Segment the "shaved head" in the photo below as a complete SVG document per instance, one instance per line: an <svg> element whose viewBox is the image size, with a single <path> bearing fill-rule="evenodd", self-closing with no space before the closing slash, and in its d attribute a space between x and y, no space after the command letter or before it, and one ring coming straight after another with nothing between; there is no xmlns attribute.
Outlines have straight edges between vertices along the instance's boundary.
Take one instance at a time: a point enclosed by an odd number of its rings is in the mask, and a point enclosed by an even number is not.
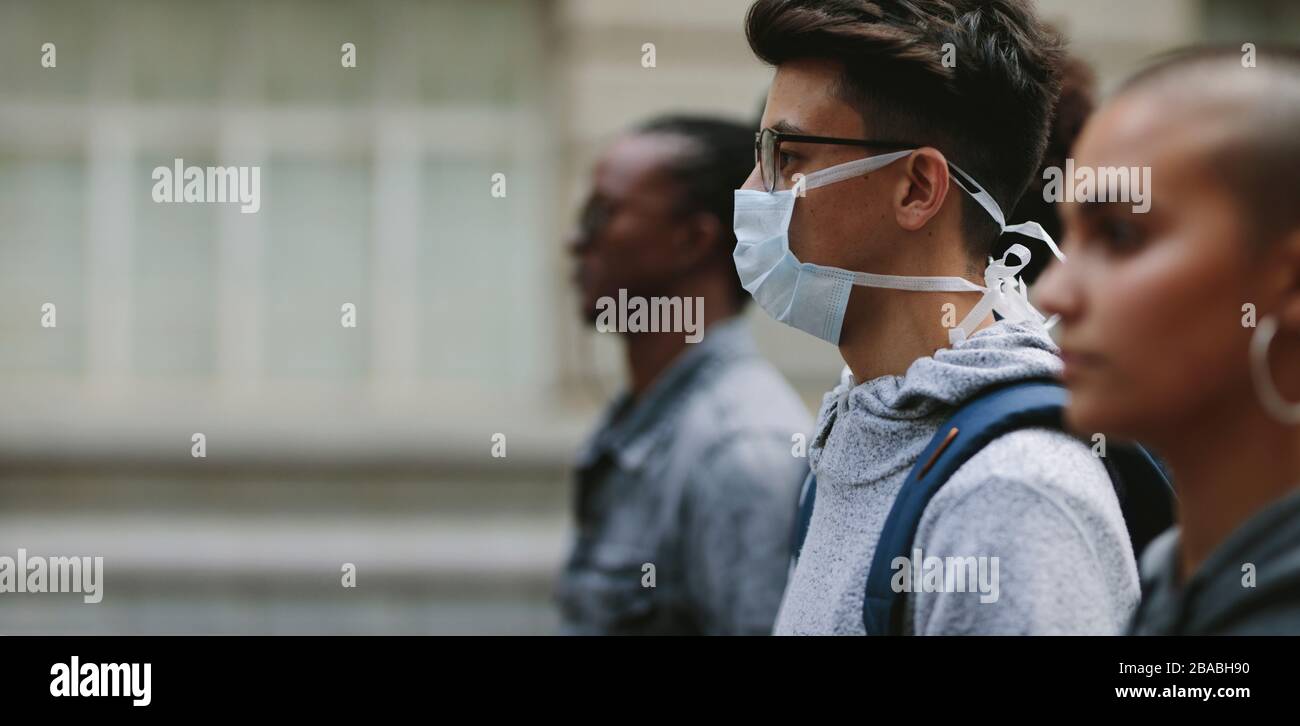
<svg viewBox="0 0 1300 726"><path fill-rule="evenodd" d="M1141 103L1162 117L1162 126L1172 135L1188 135L1203 172L1216 181L1238 206L1250 235L1265 245L1300 227L1300 204L1296 204L1296 190L1300 188L1300 49L1258 49L1253 67L1243 67L1243 52L1228 48L1177 52L1162 59L1121 86L1113 101Z"/></svg>
<svg viewBox="0 0 1300 726"><path fill-rule="evenodd" d="M1070 261L1045 270L1034 293L1043 313L1060 316L1057 338L1066 360L1065 379L1072 395L1066 418L1077 431L1110 433L1177 450L1192 421L1214 422L1263 412L1242 403L1256 400L1248 350L1254 327L1243 314L1276 315L1282 330L1271 347L1273 379L1289 400L1300 399L1300 211L1295 198L1300 179L1300 64L1294 52L1258 52L1256 67L1244 67L1238 51L1200 50L1165 58L1120 88L1088 121L1071 154L1080 168L1141 167L1150 169L1149 208L1143 212L1128 204L1067 201L1059 206L1064 228L1062 248Z"/></svg>

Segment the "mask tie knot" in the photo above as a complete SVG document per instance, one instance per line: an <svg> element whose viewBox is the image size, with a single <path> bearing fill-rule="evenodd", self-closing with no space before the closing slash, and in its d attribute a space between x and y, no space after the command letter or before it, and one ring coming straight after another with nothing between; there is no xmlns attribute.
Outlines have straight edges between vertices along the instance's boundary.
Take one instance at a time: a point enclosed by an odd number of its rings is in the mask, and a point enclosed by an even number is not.
<svg viewBox="0 0 1300 726"><path fill-rule="evenodd" d="M970 336L981 321L993 311L1003 318L1015 321L1032 320L1043 322L1044 318L1028 301L1027 286L1018 276L1033 257L1025 245L1015 244L1008 248L1000 260L991 260L985 272L985 287L983 296L956 328L949 329L949 344L961 342ZM1007 260L1014 256L1018 261L1013 264ZM1054 317L1048 327L1056 321Z"/></svg>

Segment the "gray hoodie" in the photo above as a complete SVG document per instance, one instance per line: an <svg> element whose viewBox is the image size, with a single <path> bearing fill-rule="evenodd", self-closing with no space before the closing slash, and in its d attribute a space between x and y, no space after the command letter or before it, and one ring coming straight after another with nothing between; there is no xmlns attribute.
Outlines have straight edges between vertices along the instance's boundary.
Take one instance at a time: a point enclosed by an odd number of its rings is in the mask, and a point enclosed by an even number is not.
<svg viewBox="0 0 1300 726"><path fill-rule="evenodd" d="M1129 633L1139 635L1300 635L1300 485L1296 490L1249 518L1209 555L1186 583L1178 581L1180 528L1173 527L1149 545L1142 556L1142 575L1146 597L1136 615Z"/></svg>
<svg viewBox="0 0 1300 726"><path fill-rule="evenodd" d="M924 587L907 595L904 628L909 634L1119 634L1127 624L1140 598L1137 569L1118 500L1104 466L1087 443L1058 431L1031 428L1012 432L993 441L961 467L927 504L914 543L927 569L925 558L978 558L983 564L977 587L973 570L963 593L953 578L943 588ZM1040 324L998 322L955 345L915 361L903 376L885 376L857 385L849 375L824 398L808 457L819 482L808 536L782 601L775 630L776 634L863 634L862 605L867 574L884 521L907 475L938 428L960 402L992 384L1059 375L1062 366L1056 347Z"/></svg>

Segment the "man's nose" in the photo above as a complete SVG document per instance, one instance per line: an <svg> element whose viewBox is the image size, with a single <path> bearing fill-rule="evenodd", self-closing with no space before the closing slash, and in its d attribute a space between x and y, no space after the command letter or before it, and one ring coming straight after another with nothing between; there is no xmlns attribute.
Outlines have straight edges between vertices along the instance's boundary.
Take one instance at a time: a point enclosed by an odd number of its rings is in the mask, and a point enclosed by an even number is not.
<svg viewBox="0 0 1300 726"><path fill-rule="evenodd" d="M741 189L759 191L767 191L763 182L760 170L758 164L756 163L750 174L742 185Z"/></svg>

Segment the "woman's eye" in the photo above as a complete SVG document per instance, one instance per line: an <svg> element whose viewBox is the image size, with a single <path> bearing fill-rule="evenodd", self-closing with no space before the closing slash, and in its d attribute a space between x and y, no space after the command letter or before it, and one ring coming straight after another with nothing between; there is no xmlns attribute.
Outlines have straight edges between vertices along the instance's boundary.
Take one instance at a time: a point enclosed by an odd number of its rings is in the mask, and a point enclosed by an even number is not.
<svg viewBox="0 0 1300 726"><path fill-rule="evenodd" d="M1098 225L1099 235L1110 249L1121 252L1133 250L1141 244L1141 236L1136 226L1128 220L1109 218L1100 221Z"/></svg>

